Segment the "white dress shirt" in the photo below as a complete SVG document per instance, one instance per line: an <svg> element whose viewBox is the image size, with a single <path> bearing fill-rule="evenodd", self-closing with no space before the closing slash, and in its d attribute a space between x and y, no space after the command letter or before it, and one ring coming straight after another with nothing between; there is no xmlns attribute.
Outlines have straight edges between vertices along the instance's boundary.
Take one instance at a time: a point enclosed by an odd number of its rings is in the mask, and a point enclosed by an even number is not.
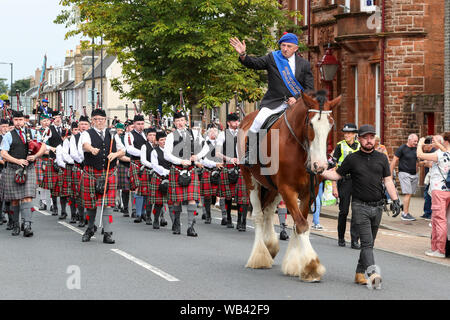
<svg viewBox="0 0 450 320"><path fill-rule="evenodd" d="M176 165L180 165L183 160L183 159L177 157L172 154L174 141L174 133L172 132L167 136L165 144L164 152L164 156L166 160ZM205 143L205 145L202 149L197 155L198 159L202 158L208 153L209 149L207 145ZM192 130L193 134L194 142L197 138L200 144L203 140L203 138L196 130ZM182 137L183 135L183 130L181 130L177 129L177 130ZM185 129L187 138L190 134L186 129Z"/></svg>
<svg viewBox="0 0 450 320"><path fill-rule="evenodd" d="M288 63L291 69L293 75L295 78L295 69L296 71L295 62L295 54L296 56L295 52L289 59L288 57Z"/></svg>
<svg viewBox="0 0 450 320"><path fill-rule="evenodd" d="M134 147L133 142L134 144L134 137L131 130L131 132L126 133L124 138L124 142L126 150L129 154L140 158L141 152L142 151ZM139 134L145 139L143 140L147 141L147 139L143 131ZM140 133L135 130L132 130L138 133L138 134Z"/></svg>
<svg viewBox="0 0 450 320"><path fill-rule="evenodd" d="M56 161L58 166L62 168L64 168L66 167L66 163L64 161L63 151L63 147L61 144L57 146L55 151L56 157Z"/></svg>
<svg viewBox="0 0 450 320"><path fill-rule="evenodd" d="M140 160L143 165L148 168L151 169L153 168L151 161L151 159L147 159L147 148L146 144L144 144L141 149L140 156Z"/></svg>
<svg viewBox="0 0 450 320"><path fill-rule="evenodd" d="M72 158L69 153L70 147L70 143L69 139L65 139L63 142L62 149L62 153L64 162L68 164L74 164L74 160Z"/></svg>
<svg viewBox="0 0 450 320"><path fill-rule="evenodd" d="M70 139L70 155L73 159L75 161L79 163L82 163L84 160L84 152L82 152L82 146L81 148L81 152L79 146L81 145L80 142L77 146L76 141L76 139L74 135L72 135ZM80 138L78 142L82 141L81 140L81 135L80 133Z"/></svg>
<svg viewBox="0 0 450 320"><path fill-rule="evenodd" d="M170 171L171 170L166 169L160 165L159 164L157 151L155 150L154 149L151 153L151 163L153 168L156 172L157 174L161 176L165 176L169 175ZM162 148L161 149L164 153L164 148Z"/></svg>

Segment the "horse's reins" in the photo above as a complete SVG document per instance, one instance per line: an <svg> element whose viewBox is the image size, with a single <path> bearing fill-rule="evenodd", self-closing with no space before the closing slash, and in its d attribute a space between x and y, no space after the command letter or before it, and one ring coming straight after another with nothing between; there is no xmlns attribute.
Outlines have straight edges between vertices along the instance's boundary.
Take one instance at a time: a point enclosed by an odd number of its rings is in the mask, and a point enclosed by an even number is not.
<svg viewBox="0 0 450 320"><path fill-rule="evenodd" d="M305 167L307 172L310 176L310 196L309 207L310 211L314 212L317 207L316 202L315 187L319 184L319 180L317 174L315 173L309 168L308 163L310 160L309 148L310 146L308 138L308 133L309 125L308 127L309 119L309 112L319 112L319 120L320 120L322 113L327 114L331 114L332 110L324 111L323 108L323 103L319 105L319 110L313 109L309 109L306 114L305 122L306 132L303 144L300 140L299 140L288 121L287 116L287 110L284 114L284 119L287 126L291 134L295 139L298 144L304 149L307 154L307 158L305 163ZM311 210L311 206L314 201L314 210ZM288 108L292 107L288 105Z"/></svg>

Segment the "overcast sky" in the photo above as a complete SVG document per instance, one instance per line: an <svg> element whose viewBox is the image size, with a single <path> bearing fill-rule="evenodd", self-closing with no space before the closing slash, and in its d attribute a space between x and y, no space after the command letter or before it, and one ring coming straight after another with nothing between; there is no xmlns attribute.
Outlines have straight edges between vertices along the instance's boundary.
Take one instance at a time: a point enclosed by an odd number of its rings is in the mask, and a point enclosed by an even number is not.
<svg viewBox="0 0 450 320"><path fill-rule="evenodd" d="M63 7L59 5L59 0L0 0L0 12L1 16L0 35L0 62L13 62L13 79L14 81L34 75L36 68L41 67L43 62L44 55L47 54L47 67L62 65L64 61L66 50L74 50L80 39L79 37L64 40L66 30L64 26L52 23L56 17L61 11ZM10 82L10 65L0 64L0 78L6 78L8 85Z"/></svg>

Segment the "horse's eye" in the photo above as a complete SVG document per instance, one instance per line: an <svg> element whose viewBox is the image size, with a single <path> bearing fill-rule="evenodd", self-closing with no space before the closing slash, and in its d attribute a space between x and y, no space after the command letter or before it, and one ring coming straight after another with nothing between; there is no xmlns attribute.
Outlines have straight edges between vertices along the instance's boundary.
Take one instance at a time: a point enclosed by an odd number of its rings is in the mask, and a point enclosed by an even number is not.
<svg viewBox="0 0 450 320"><path fill-rule="evenodd" d="M310 121L309 125L312 127L313 127L313 125Z"/></svg>

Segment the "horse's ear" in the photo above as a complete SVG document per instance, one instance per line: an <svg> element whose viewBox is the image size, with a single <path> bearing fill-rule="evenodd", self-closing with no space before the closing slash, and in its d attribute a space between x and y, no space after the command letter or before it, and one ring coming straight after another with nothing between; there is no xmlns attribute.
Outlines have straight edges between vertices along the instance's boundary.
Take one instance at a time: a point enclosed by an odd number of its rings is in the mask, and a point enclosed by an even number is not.
<svg viewBox="0 0 450 320"><path fill-rule="evenodd" d="M318 102L313 98L309 95L303 92L302 97L303 100L305 104L308 109L313 109L318 107Z"/></svg>
<svg viewBox="0 0 450 320"><path fill-rule="evenodd" d="M329 102L328 101L328 105L330 109L331 110L336 107L341 103L341 95Z"/></svg>

